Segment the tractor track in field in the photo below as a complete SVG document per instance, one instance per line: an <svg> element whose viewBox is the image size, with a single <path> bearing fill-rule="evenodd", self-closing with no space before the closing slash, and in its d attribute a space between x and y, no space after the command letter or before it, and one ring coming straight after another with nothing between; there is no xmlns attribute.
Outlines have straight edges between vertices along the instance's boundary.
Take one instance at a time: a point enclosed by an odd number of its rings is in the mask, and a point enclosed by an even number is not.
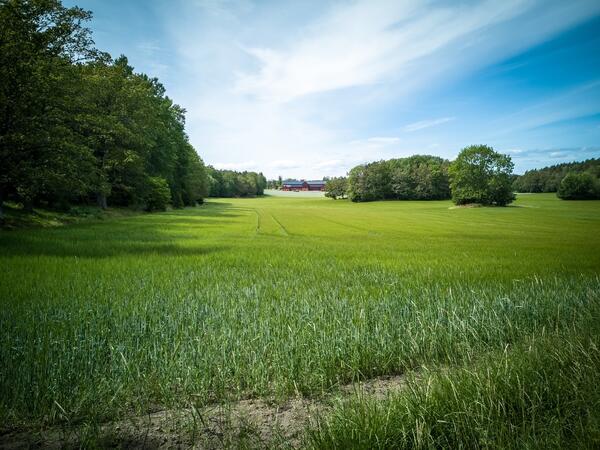
<svg viewBox="0 0 600 450"><path fill-rule="evenodd" d="M257 219L256 224L256 228L255 233L258 234L260 233L261 225L261 216L257 209L252 210L255 212Z"/></svg>
<svg viewBox="0 0 600 450"><path fill-rule="evenodd" d="M336 221L322 216L316 216L320 219L352 230L361 232L371 236L381 236L381 233L372 231L372 230L367 229L351 225L341 222Z"/></svg>
<svg viewBox="0 0 600 450"><path fill-rule="evenodd" d="M321 416L330 411L334 400L353 395L363 395L381 399L406 387L406 377L402 375L384 376L340 386L338 391L316 398L296 397L279 404L262 398L248 399L196 408L192 407L172 410L161 410L100 425L95 444L100 447L144 449L171 449L206 448L211 449L238 447L241 442L259 448L282 445L288 448L300 448L302 441L303 433L307 426L315 425ZM0 449L48 448L53 449L86 447L83 427L64 427L41 430L0 432Z"/></svg>
<svg viewBox="0 0 600 450"><path fill-rule="evenodd" d="M277 223L281 230L283 235L288 236L290 235L287 230L275 216L271 213L269 213L272 219Z"/></svg>

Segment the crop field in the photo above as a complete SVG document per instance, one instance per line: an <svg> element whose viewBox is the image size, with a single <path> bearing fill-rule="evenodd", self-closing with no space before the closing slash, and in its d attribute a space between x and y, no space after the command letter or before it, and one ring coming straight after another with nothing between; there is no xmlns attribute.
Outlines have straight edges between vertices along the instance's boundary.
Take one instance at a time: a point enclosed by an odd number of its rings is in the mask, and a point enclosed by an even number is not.
<svg viewBox="0 0 600 450"><path fill-rule="evenodd" d="M96 424L159 410L194 409L246 399L266 399L276 405L297 398L328 403L317 421L305 424L295 445L314 448L547 447L598 448L600 438L600 201L560 201L552 194L520 195L513 206L504 208L454 208L449 201L352 203L321 198L267 197L251 199L212 199L200 207L43 229L0 231L0 422L3 432ZM348 384L387 376L403 376L404 388L376 398L358 391L341 395Z"/></svg>

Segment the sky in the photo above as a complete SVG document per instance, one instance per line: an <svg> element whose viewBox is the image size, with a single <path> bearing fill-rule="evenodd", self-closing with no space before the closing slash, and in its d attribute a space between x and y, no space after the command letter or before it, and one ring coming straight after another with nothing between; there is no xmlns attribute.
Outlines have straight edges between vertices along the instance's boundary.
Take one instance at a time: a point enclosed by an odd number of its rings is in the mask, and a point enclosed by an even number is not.
<svg viewBox="0 0 600 450"><path fill-rule="evenodd" d="M311 179L343 175L358 163L428 153L452 159L467 145L486 144L512 156L516 173L557 163L600 157L600 0L409 1L127 0L64 0L63 4L91 10L95 18L88 24L98 48L116 57L124 53L136 70L159 78L172 99L187 110L186 132L203 161L218 168L262 171L269 179L279 176Z"/></svg>

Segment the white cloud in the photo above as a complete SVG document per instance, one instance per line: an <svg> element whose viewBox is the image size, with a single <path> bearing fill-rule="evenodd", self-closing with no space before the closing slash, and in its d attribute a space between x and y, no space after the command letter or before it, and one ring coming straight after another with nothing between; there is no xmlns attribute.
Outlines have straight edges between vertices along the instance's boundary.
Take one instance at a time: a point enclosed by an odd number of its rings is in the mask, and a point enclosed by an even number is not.
<svg viewBox="0 0 600 450"><path fill-rule="evenodd" d="M484 1L452 6L443 3L435 4L425 1L371 1L338 4L321 19L303 29L302 38L287 46L259 47L246 48L247 53L256 59L260 67L257 71L247 71L239 74L234 91L274 101L288 101L305 95L383 82L401 78L412 81L426 82L434 75L440 75L449 70L467 70L511 54L529 46L589 15L589 3L541 5L529 0ZM521 16L522 22L518 28L508 22Z"/></svg>
<svg viewBox="0 0 600 450"><path fill-rule="evenodd" d="M327 7L320 3L302 7L302 3L200 2L182 1L180 5L165 12L178 60L178 84L170 84L169 93L188 110L187 128L192 142L207 163L218 161L231 167L235 164L249 168L251 162L271 178L277 175L314 178L326 170L335 175L358 162L416 152L429 148L430 142L416 140L424 134L413 132L450 122L457 111L433 113L433 119L411 123L402 116L395 125L392 118L377 115L382 104L401 104L404 98L443 84L524 50L600 12L600 3L588 1L544 3L531 0L475 1L465 4L432 3L428 1L365 1L339 2ZM443 152L455 151L445 138ZM303 10L303 16L288 13L289 9ZM395 137L401 130L408 134ZM419 116L432 113L419 111Z"/></svg>
<svg viewBox="0 0 600 450"><path fill-rule="evenodd" d="M259 170L258 167L259 165L254 161L244 161L246 162L223 163L217 162L212 165L217 169L232 170L241 171L248 171Z"/></svg>
<svg viewBox="0 0 600 450"><path fill-rule="evenodd" d="M419 121L414 123L409 124L403 127L403 131L408 132L412 132L432 127L455 120L455 117L445 117L436 119Z"/></svg>
<svg viewBox="0 0 600 450"><path fill-rule="evenodd" d="M269 163L268 166L273 169L283 170L292 169L296 169L302 166L302 164L296 161L292 160L277 160Z"/></svg>
<svg viewBox="0 0 600 450"><path fill-rule="evenodd" d="M371 143L378 144L386 145L396 143L400 141L400 138L396 137L372 137L367 139L367 142Z"/></svg>

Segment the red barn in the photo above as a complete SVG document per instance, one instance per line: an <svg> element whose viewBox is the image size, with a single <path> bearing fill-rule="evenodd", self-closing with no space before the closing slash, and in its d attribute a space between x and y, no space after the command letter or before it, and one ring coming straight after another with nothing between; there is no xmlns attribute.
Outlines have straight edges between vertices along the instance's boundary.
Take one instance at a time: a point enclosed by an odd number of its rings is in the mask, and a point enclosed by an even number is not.
<svg viewBox="0 0 600 450"><path fill-rule="evenodd" d="M312 180L308 181L302 180L285 180L282 184L282 191L323 191L325 186L325 181L321 180Z"/></svg>
<svg viewBox="0 0 600 450"><path fill-rule="evenodd" d="M282 190L287 191L305 191L309 190L307 182L303 180L297 181L299 180L285 180L282 184Z"/></svg>
<svg viewBox="0 0 600 450"><path fill-rule="evenodd" d="M326 182L322 180L312 180L306 182L308 186L308 190L311 191L323 191L325 187Z"/></svg>

